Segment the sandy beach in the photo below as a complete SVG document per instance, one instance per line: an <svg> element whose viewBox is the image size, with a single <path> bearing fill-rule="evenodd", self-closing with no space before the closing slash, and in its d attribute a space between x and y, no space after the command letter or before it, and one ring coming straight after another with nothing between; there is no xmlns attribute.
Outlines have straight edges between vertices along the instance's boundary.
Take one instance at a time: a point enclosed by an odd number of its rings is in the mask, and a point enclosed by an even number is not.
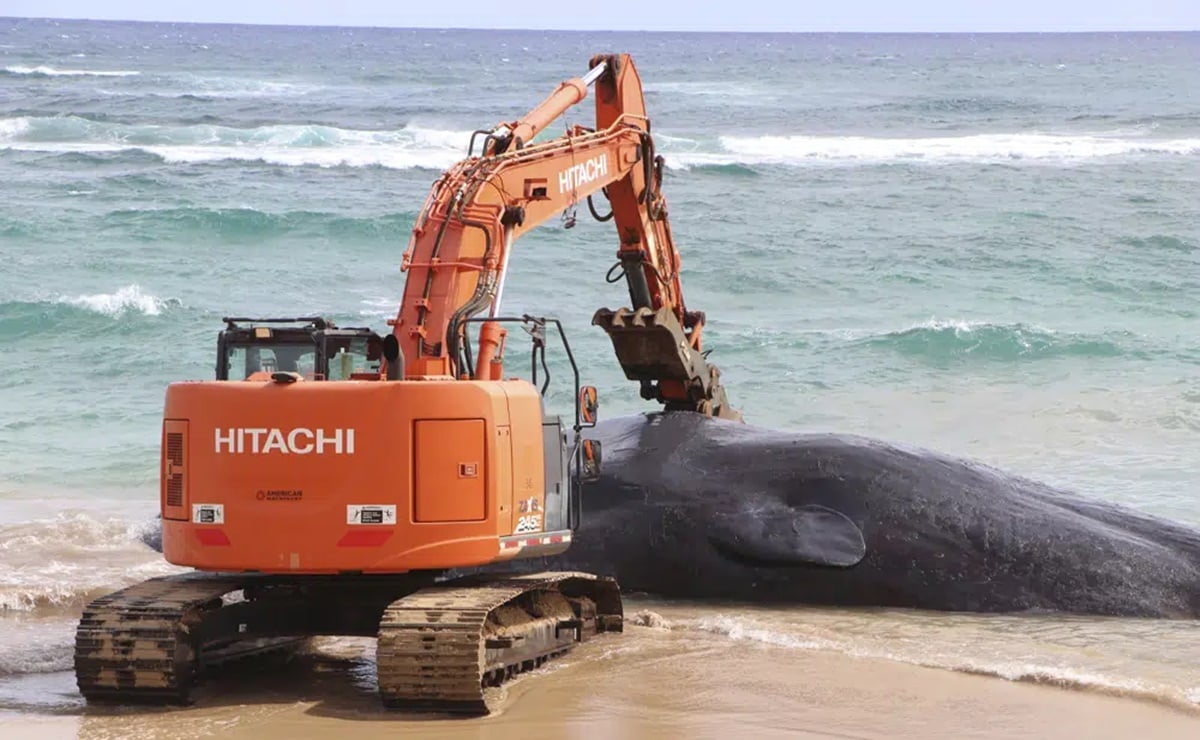
<svg viewBox="0 0 1200 740"><path fill-rule="evenodd" d="M68 698L74 689L70 672L27 676L25 709L0 713L0 735L9 740L29 738L246 738L256 740L311 738L344 740L400 733L433 739L598 738L897 738L1126 738L1141 735L1164 739L1200 737L1200 711L1162 701L1115 695L1117 691L1071 689L815 650L801 650L704 631L643 626L636 614L625 632L586 643L565 659L524 676L509 685L501 712L485 718L398 717L381 709L375 696L371 639L327 639L281 664L267 663L226 673L198 692L194 706L174 709L92 709Z"/></svg>

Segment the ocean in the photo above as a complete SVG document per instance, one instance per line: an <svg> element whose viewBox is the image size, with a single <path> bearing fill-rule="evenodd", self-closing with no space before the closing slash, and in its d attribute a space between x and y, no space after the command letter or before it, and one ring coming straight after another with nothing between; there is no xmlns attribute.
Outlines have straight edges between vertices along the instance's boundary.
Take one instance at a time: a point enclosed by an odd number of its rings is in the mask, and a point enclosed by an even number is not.
<svg viewBox="0 0 1200 740"><path fill-rule="evenodd" d="M221 316L323 314L341 324L386 330L403 288L400 259L416 214L439 172L465 156L471 131L518 118L599 52L631 52L639 68L659 152L688 307L708 314L705 339L733 402L751 423L778 428L856 433L962 455L1088 495L1200 527L1200 111L1200 34L852 35L609 33L267 27L0 19L0 451L0 712L78 711L69 661L73 621L89 597L171 569L137 539L157 510L159 415L167 383L211 376ZM1062 621L1062 650L1005 653L1008 622L854 613L829 641L802 640L781 626L783 618L699 607L684 623L784 650L832 650L1015 678L1032 675L1084 686L1106 687L1200 708L1194 627ZM652 410L620 371L606 335L589 322L596 308L628 305L628 293L603 279L615 260L616 234L581 208L574 229L553 219L516 244L505 291L505 312L558 316L607 417ZM568 112L564 122L591 124L590 101ZM1167 658L1138 652L1156 643Z"/></svg>

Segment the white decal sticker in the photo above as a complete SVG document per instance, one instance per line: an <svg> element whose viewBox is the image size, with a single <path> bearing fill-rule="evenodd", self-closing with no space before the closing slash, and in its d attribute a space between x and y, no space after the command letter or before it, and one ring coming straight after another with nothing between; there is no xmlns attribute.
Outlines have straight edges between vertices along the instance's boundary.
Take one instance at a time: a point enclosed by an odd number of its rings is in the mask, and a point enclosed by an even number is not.
<svg viewBox="0 0 1200 740"><path fill-rule="evenodd" d="M347 524L384 525L394 525L396 521L396 505L347 505Z"/></svg>
<svg viewBox="0 0 1200 740"><path fill-rule="evenodd" d="M225 521L223 504L192 504L192 522L199 524L223 524Z"/></svg>
<svg viewBox="0 0 1200 740"><path fill-rule="evenodd" d="M529 515L520 517L515 529L515 533L523 533L536 532L541 530L541 515Z"/></svg>

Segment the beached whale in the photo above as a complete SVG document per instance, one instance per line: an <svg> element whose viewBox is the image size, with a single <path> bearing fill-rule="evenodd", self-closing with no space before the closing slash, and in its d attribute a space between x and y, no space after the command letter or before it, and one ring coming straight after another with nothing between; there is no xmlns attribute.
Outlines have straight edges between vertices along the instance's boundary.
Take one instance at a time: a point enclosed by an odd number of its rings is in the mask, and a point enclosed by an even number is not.
<svg viewBox="0 0 1200 740"><path fill-rule="evenodd" d="M1200 612L1200 531L1047 486L970 461L854 436L782 432L685 413L665 413L606 420L585 434L602 441L602 478L584 487L582 522L570 550L559 556L515 564L518 569L577 569L617 577L624 592L641 591L672 597L844 605L870 605L973 612L1059 611L1111 615L1195 618Z"/></svg>

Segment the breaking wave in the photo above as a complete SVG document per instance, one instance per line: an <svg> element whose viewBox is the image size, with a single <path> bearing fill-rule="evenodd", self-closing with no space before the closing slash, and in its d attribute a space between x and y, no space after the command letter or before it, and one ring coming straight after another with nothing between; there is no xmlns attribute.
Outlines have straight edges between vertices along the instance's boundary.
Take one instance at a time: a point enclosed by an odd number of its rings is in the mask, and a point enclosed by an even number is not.
<svg viewBox="0 0 1200 740"><path fill-rule="evenodd" d="M60 296L56 302L84 308L90 311L114 317L130 312L134 312L149 316L159 315L165 307L178 304L178 301L167 301L143 292L139 285L133 284L119 288L115 293L84 294L72 297L68 296Z"/></svg>
<svg viewBox="0 0 1200 740"><path fill-rule="evenodd" d="M72 69L60 69L43 65L33 67L15 65L2 68L5 74L21 76L62 77L129 77L141 75L140 71L122 70L94 70Z"/></svg>
<svg viewBox="0 0 1200 740"><path fill-rule="evenodd" d="M1138 137L1113 137L1098 135L1013 134L985 134L950 137L900 138L848 136L721 136L716 151L685 150L674 152L664 146L667 164L683 168L720 166L733 164L754 165L882 164L893 163L915 164L992 163L1062 163L1146 156L1200 156L1200 138L1158 139Z"/></svg>
<svg viewBox="0 0 1200 740"><path fill-rule="evenodd" d="M54 672L71 670L73 666L73 623L47 624L40 620L32 627L11 622L5 625L6 629L19 634L7 635L0 653L0 676ZM9 640L19 636L19 642Z"/></svg>
<svg viewBox="0 0 1200 740"><path fill-rule="evenodd" d="M0 339L12 340L67 326L83 331L101 331L110 324L120 327L125 321L112 323L111 319L127 320L131 319L154 320L165 312L183 305L178 299L163 299L145 292L136 284L120 288L112 293L65 295L34 300L0 302Z"/></svg>
<svg viewBox="0 0 1200 740"><path fill-rule="evenodd" d="M306 95L322 90L324 86L316 84L247 78L205 77L192 77L184 80L182 84L186 92L173 92L171 97L205 99L293 98L297 96Z"/></svg>
<svg viewBox="0 0 1200 740"><path fill-rule="evenodd" d="M282 124L243 128L209 124L133 124L94 120L78 116L22 116L0 119L0 150L76 154L146 153L169 163L199 163L223 161L245 161L287 166L418 168L442 170L465 156L470 132L407 125L396 130L359 130L312 124ZM669 167L678 169L707 168L739 175L756 166L872 165L876 164L1029 163L1063 163L1151 156L1200 157L1200 138L1155 139L1150 137L1017 133L917 138L800 135L722 136L707 140L659 134L660 146Z"/></svg>
<svg viewBox="0 0 1200 740"><path fill-rule="evenodd" d="M355 130L319 125L285 124L240 128L212 124L168 125L130 124L93 120L77 116L47 117L24 116L0 120L0 150L77 154L144 152L169 163L201 163L227 160L257 162L286 166L357 167L376 166L398 169L421 168L442 170L464 157L471 133L408 126L395 130Z"/></svg>
<svg viewBox="0 0 1200 740"><path fill-rule="evenodd" d="M156 525L151 518L138 524L124 519L69 510L51 518L0 525L0 621L0 676L71 670L75 625L82 607L99 596L152 577L183 571L169 564L143 542Z"/></svg>
<svg viewBox="0 0 1200 740"><path fill-rule="evenodd" d="M985 322L931 320L902 330L856 339L855 343L879 349L888 350L937 361L971 357L1001 361L1064 356L1083 357L1113 357L1125 355L1129 351L1111 339L1091 335L1061 332L1020 323L996 324Z"/></svg>
<svg viewBox="0 0 1200 740"><path fill-rule="evenodd" d="M134 523L118 518L104 518L81 512L69 512L51 518L0 526L0 613L58 613L76 609L102 593L154 576L177 571L144 543L143 539L150 522Z"/></svg>
<svg viewBox="0 0 1200 740"><path fill-rule="evenodd" d="M395 316L400 302L399 297L376 297L363 299L359 303L365 307L359 310L359 315L363 317L382 318Z"/></svg>

